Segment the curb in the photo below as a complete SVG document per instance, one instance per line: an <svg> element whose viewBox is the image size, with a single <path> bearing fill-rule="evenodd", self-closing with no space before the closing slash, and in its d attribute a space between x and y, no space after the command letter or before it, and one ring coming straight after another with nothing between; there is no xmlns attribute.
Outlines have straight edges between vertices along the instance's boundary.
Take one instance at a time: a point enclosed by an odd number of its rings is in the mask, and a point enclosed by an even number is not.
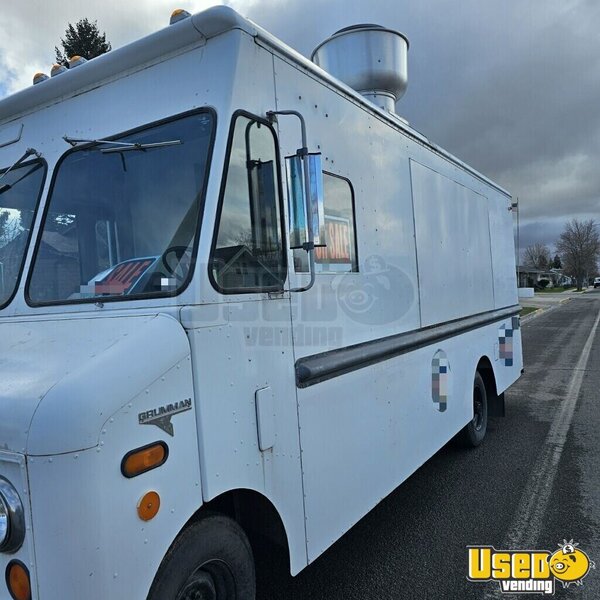
<svg viewBox="0 0 600 600"><path fill-rule="evenodd" d="M537 308L535 311L523 317L521 317L520 321L521 325L523 325L530 321L539 316L548 310L549 309Z"/></svg>
<svg viewBox="0 0 600 600"><path fill-rule="evenodd" d="M521 324L525 324L530 321L542 315L552 311L571 300L571 298L566 298L559 301L559 303L549 307L548 308L542 307L537 308L537 310L527 315L520 320Z"/></svg>

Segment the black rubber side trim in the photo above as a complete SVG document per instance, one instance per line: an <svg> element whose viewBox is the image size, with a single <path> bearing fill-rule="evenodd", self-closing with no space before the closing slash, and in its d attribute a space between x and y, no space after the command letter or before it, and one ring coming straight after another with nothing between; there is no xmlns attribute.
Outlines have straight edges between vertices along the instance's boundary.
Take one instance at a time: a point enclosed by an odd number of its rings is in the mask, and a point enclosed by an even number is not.
<svg viewBox="0 0 600 600"><path fill-rule="evenodd" d="M394 335L298 359L296 363L296 382L298 387L303 388L368 366L444 340L459 334L467 332L519 314L520 306L515 305L508 307L494 310L438 324L421 329Z"/></svg>

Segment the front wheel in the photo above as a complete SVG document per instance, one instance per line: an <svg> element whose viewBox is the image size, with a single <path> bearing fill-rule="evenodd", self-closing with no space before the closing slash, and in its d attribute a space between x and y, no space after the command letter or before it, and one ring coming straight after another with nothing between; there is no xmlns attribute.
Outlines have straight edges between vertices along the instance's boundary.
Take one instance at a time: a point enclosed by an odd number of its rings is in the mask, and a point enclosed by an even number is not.
<svg viewBox="0 0 600 600"><path fill-rule="evenodd" d="M148 600L255 600L255 575L252 551L248 540L242 528L233 520L222 515L213 514L205 517L191 524L178 538L163 560L148 596Z"/></svg>
<svg viewBox="0 0 600 600"><path fill-rule="evenodd" d="M480 445L486 435L488 418L488 407L487 394L484 381L478 370L475 374L473 388L473 418L461 431L458 435L457 439L463 446L472 448Z"/></svg>

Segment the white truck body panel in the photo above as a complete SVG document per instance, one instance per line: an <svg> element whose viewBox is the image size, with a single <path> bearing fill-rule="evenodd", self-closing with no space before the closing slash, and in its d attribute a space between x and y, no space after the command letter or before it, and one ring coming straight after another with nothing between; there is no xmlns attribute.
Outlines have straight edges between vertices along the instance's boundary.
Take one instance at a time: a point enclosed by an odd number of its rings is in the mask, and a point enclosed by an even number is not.
<svg viewBox="0 0 600 600"><path fill-rule="evenodd" d="M295 346L296 358L353 345L516 304L514 280L499 282L499 300L495 301L488 215L509 215L507 196L418 144L399 140L397 131L318 81L306 77L300 68L281 58L275 61L278 110L299 104L316 143L324 151L324 169L351 179L357 198L356 209L359 272L340 275L319 274L319 284L299 298L292 296L292 324L319 326L340 335L302 337ZM493 358L497 341L495 325L450 339L439 346L417 351L297 391L305 494L308 560L314 560L358 520L454 435L471 413L471 389L455 382L468 381L482 355ZM420 397L412 391L431 388L431 355L441 347L448 355L451 367L450 392L452 407L432 415L430 394ZM378 293L372 312L347 310L340 289L360 287ZM279 119L279 141L285 155L293 153L297 139L297 123ZM505 219L496 235L507 247L513 240ZM510 263L513 254L505 253L496 263ZM357 153L346 149L360 139ZM378 280L383 276L392 289Z"/></svg>
<svg viewBox="0 0 600 600"><path fill-rule="evenodd" d="M481 313L495 308L489 225L489 208L490 200L474 191L411 160L411 176L415 214L416 247L419 266L419 283L421 314L421 326L426 327L440 322L453 320L471 314ZM457 287L463 291L462 295L453 294L450 290Z"/></svg>

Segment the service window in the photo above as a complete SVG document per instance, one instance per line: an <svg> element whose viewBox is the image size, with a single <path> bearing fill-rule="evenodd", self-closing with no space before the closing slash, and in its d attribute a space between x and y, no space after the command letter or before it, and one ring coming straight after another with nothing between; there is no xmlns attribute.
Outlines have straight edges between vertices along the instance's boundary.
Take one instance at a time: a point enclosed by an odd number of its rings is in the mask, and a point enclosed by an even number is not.
<svg viewBox="0 0 600 600"><path fill-rule="evenodd" d="M286 270L285 252L282 237L281 203L276 140L270 125L244 115L238 115L234 122L216 232L210 263L210 276L215 288L224 293L240 293L281 289L285 280Z"/></svg>
<svg viewBox="0 0 600 600"><path fill-rule="evenodd" d="M315 248L315 267L317 273L335 273L358 272L354 210L354 196L350 182L343 178L327 173L323 173L325 232L325 238L326 246ZM295 272L308 272L307 252L295 249L294 254Z"/></svg>
<svg viewBox="0 0 600 600"><path fill-rule="evenodd" d="M108 299L128 299L177 294L189 282L214 128L214 119L211 112L200 112L146 128L107 143L99 142L68 152L59 163L39 239L28 289L28 299L33 304L84 302Z"/></svg>

